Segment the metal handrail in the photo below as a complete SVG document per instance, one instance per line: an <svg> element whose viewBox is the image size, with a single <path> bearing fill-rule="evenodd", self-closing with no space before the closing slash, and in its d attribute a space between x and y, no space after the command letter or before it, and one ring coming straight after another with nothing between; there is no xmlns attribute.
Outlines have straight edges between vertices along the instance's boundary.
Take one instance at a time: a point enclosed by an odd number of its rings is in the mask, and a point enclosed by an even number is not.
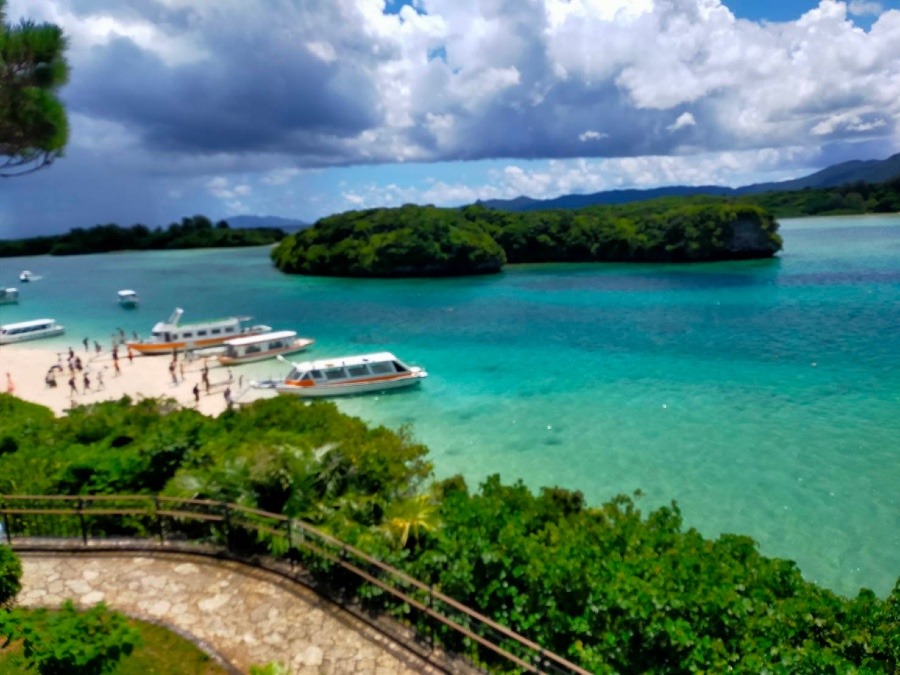
<svg viewBox="0 0 900 675"><path fill-rule="evenodd" d="M92 535L87 519L93 516L112 518L145 516L153 521L156 532L129 536L148 539L156 537L163 543L166 537L165 521L196 521L208 526L222 526L227 552L236 554L231 537L238 527L285 539L287 552L273 557L295 563L290 552L303 550L348 572L364 582L380 589L467 639L472 640L526 672L544 673L546 668L560 674L591 675L588 671L446 595L430 586L301 520L241 505L205 499L188 499L159 495L0 495L0 512L7 542L14 547L16 537L33 536L16 531L29 528L21 521L28 516L78 516L80 540L86 545L90 539L103 539L105 535ZM484 627L502 636L523 654L517 655L441 610L439 604L451 608L464 617L463 621ZM427 604L403 591L405 585L426 594ZM385 575L383 580L364 568L367 564ZM110 502L134 502L127 505L111 506ZM169 522L170 535L174 529L174 522ZM38 527L44 535L48 528ZM64 539L76 539L70 535Z"/></svg>

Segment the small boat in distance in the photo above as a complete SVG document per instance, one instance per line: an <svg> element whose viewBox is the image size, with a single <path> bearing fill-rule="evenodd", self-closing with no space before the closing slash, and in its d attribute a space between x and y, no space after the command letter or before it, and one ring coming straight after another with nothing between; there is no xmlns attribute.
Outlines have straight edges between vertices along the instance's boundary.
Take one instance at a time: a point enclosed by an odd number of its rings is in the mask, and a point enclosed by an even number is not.
<svg viewBox="0 0 900 675"><path fill-rule="evenodd" d="M304 350L313 344L315 340L307 338L298 338L296 331L277 331L226 340L223 353L217 356L218 361L223 365L228 366L238 365L272 358L280 355L297 352Z"/></svg>
<svg viewBox="0 0 900 675"><path fill-rule="evenodd" d="M134 290L128 289L123 289L118 291L118 302L122 307L131 308L135 308L139 303L139 296Z"/></svg>
<svg viewBox="0 0 900 675"><path fill-rule="evenodd" d="M25 283L32 281L33 275L29 270L25 270L20 273L19 278L20 282Z"/></svg>
<svg viewBox="0 0 900 675"><path fill-rule="evenodd" d="M0 304L17 304L19 297L17 288L13 287L7 288L0 288Z"/></svg>
<svg viewBox="0 0 900 675"><path fill-rule="evenodd" d="M280 393L308 397L324 397L382 391L415 385L428 376L423 368L406 365L390 352L383 352L296 363L292 363L282 357L277 357L294 367L284 379L270 384Z"/></svg>
<svg viewBox="0 0 900 675"><path fill-rule="evenodd" d="M194 350L219 345L235 337L254 335L271 331L271 327L263 325L249 326L244 325L251 319L247 316L231 317L208 320L187 324L179 324L184 309L176 308L167 321L158 322L152 329L150 339L129 341L125 342L128 348L144 355L170 354L174 351Z"/></svg>
<svg viewBox="0 0 900 675"><path fill-rule="evenodd" d="M51 337L63 334L65 331L63 326L56 323L55 319L46 318L22 322L0 325L0 344L9 344L29 340Z"/></svg>

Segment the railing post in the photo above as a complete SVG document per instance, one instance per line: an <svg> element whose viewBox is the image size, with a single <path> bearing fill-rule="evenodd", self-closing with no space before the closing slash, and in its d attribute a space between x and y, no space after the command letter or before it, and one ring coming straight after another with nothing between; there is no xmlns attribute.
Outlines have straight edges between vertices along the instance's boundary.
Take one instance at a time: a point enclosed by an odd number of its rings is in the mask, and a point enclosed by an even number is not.
<svg viewBox="0 0 900 675"><path fill-rule="evenodd" d="M4 510L3 516L3 520L4 530L7 542L10 546L12 545L11 530L9 520L9 515L5 512L6 504L4 500L0 500L0 505Z"/></svg>
<svg viewBox="0 0 900 675"><path fill-rule="evenodd" d="M287 550L287 555L288 561L292 570L294 565L293 558L294 557L292 552L293 548L292 528L291 524L291 520L289 517L285 522L287 533L287 541L288 545Z"/></svg>
<svg viewBox="0 0 900 675"><path fill-rule="evenodd" d="M233 553L232 548L231 517L231 509L227 502L221 502L220 504L223 511L223 524L225 536L226 549L229 553Z"/></svg>
<svg viewBox="0 0 900 675"><path fill-rule="evenodd" d="M80 524L83 543L85 545L87 545L87 530L86 523L83 511L83 499L79 498L77 502L77 507Z"/></svg>
<svg viewBox="0 0 900 675"><path fill-rule="evenodd" d="M430 649L433 652L435 648L434 621L433 617L429 615L427 618L429 630L428 632ZM428 602L428 607L430 611L434 612L434 585L429 583Z"/></svg>
<svg viewBox="0 0 900 675"><path fill-rule="evenodd" d="M160 543L165 543L163 523L162 517L159 512L160 510L160 504L158 495L154 495L153 498L154 514L155 522Z"/></svg>

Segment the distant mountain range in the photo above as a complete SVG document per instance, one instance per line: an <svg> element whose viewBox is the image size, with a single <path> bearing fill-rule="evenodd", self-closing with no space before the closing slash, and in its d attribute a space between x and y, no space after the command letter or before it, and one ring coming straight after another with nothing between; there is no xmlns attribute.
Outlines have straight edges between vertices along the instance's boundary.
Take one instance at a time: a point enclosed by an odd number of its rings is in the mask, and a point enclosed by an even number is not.
<svg viewBox="0 0 900 675"><path fill-rule="evenodd" d="M306 228L312 225L303 221L275 216L266 216L240 215L222 219L227 222L231 228L239 229L254 228L278 228L286 232L291 232Z"/></svg>
<svg viewBox="0 0 900 675"><path fill-rule="evenodd" d="M561 209L575 209L598 204L617 204L669 196L757 194L774 191L793 191L808 188L828 188L855 182L880 183L900 175L900 152L884 160L853 160L834 165L804 177L786 181L754 184L736 188L712 185L702 186L669 186L644 190L636 189L613 190L587 194L570 194L551 199L539 200L523 196L508 200L489 200L476 202L484 206L500 210L520 212L527 211Z"/></svg>

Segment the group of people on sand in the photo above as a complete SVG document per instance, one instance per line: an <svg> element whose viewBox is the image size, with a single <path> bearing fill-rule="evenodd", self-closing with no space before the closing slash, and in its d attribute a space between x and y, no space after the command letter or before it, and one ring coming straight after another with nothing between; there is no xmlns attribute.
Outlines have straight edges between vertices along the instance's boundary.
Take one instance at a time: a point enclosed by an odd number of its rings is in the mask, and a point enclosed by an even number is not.
<svg viewBox="0 0 900 675"><path fill-rule="evenodd" d="M185 362L192 362L194 355L189 351L184 353L183 359L179 362L177 349L175 350L169 363L168 370L173 387L186 381L185 372ZM208 361L204 357L200 369L200 382L194 384L191 390L195 405L200 403L201 385L206 395L210 395L214 385L210 382ZM231 408L233 404L232 393L230 385L233 381L232 371L228 368L226 380L216 384L227 384L223 394L227 408Z"/></svg>

